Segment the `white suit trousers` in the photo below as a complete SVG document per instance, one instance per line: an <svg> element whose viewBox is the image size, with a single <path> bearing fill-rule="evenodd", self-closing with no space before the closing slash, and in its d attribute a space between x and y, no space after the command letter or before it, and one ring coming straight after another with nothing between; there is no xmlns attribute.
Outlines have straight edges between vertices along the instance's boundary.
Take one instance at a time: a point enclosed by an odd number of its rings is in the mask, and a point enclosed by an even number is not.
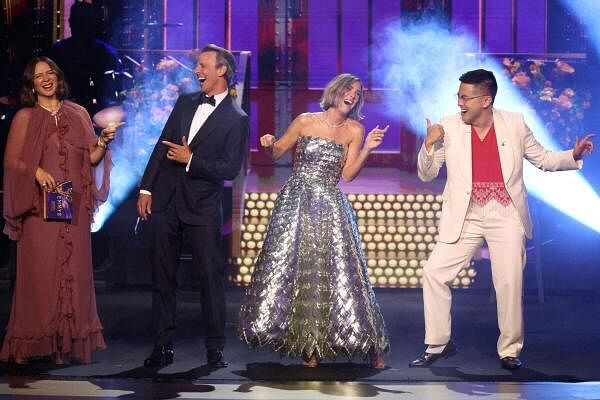
<svg viewBox="0 0 600 400"><path fill-rule="evenodd" d="M463 266L469 262L485 240L490 251L492 279L496 294L498 323L500 334L497 344L497 351L500 358L508 356L518 357L522 348L524 336L522 303L523 283L523 271L525 264L525 239L524 230L515 207L512 203L505 208L496 203L494 208L489 204L483 207L471 203L467 213L459 241L452 243L438 242L428 260L423 272L423 290L425 325L425 343L431 346L444 345L451 339L451 305L452 297L449 285Z"/></svg>

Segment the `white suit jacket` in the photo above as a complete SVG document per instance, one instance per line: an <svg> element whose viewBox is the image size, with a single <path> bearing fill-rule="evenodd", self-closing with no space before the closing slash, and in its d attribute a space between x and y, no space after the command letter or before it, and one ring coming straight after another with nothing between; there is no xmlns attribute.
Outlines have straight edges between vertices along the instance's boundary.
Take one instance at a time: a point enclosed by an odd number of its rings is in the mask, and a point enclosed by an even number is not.
<svg viewBox="0 0 600 400"><path fill-rule="evenodd" d="M450 243L458 241L471 197L472 181L471 126L463 123L459 113L443 117L440 121L445 133L443 140L435 144L432 153L428 154L423 143L418 155L418 174L421 180L429 181L435 178L445 161L447 168L447 179L443 194L442 214L438 228L440 241ZM526 159L538 168L547 171L568 170L581 168L582 162L573 160L572 150L554 152L545 149L535 138L525 122L522 114L493 109L494 124L503 178L507 190L518 212L527 238L532 237L532 227L527 200L527 193L523 180L523 159Z"/></svg>

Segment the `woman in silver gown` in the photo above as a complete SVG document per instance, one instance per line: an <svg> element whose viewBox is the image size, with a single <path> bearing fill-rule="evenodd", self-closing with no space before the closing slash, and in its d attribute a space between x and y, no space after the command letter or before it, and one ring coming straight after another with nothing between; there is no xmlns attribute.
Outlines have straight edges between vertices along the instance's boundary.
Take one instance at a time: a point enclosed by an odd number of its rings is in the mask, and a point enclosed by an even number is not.
<svg viewBox="0 0 600 400"><path fill-rule="evenodd" d="M361 81L354 75L342 74L335 77L326 87L320 102L323 112L302 114L293 121L283 136L277 141L273 135L261 136L261 144L273 159L278 159L296 144L296 152L292 175L280 191L272 213L263 247L256 261L253 276L240 312L239 335L250 347L268 345L283 355L302 357L304 366L313 367L324 357L335 359L340 353L352 358L356 354L362 354L374 368L385 368L383 356L390 348L384 322L367 274L366 264L353 210L346 197L337 186L340 176L347 181L353 180L359 173L370 152L380 144L387 129L374 128L367 136L361 149L365 129L359 122L363 100Z"/></svg>

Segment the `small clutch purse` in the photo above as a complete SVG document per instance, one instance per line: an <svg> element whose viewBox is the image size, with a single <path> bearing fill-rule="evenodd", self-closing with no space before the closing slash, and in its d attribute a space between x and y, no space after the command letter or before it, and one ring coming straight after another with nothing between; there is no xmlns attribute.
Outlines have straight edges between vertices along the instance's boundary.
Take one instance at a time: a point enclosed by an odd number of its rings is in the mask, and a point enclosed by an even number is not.
<svg viewBox="0 0 600 400"><path fill-rule="evenodd" d="M72 218L72 196L73 186L71 180L58 184L53 191L43 191L43 216L45 221L70 221Z"/></svg>

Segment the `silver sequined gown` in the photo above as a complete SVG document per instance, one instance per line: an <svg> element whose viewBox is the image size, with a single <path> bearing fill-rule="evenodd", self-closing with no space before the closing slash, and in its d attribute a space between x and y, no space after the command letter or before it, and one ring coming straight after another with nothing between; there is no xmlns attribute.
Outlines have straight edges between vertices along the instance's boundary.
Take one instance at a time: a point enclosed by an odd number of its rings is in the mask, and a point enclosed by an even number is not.
<svg viewBox="0 0 600 400"><path fill-rule="evenodd" d="M351 357L359 352L366 356L372 350L382 353L388 352L389 343L384 322L369 280L354 213L346 197L337 186L345 160L346 146L314 136L304 136L298 139L293 173L279 193L270 221L262 250L256 261L253 275L240 313L239 336L251 346L270 345L274 350L288 356L309 356L314 353L320 358L335 358L341 353Z"/></svg>

